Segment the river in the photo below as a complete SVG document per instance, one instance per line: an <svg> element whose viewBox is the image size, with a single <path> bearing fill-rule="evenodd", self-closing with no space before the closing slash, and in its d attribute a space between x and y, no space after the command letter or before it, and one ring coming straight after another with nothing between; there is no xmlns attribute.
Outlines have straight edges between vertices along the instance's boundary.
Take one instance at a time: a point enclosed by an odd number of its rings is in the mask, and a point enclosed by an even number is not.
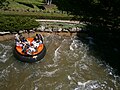
<svg viewBox="0 0 120 90"><path fill-rule="evenodd" d="M55 35L48 35L44 37L44 42L47 49L47 52L44 58L40 61L33 63L27 63L21 62L15 59L13 55L13 50L14 42L10 40L11 41L0 42L0 90L120 90L120 80L119 76L118 76L113 73L114 71L110 66L103 63L97 56L93 56L92 52L91 51L87 45L82 43L82 41L77 39L76 37L66 37Z"/></svg>

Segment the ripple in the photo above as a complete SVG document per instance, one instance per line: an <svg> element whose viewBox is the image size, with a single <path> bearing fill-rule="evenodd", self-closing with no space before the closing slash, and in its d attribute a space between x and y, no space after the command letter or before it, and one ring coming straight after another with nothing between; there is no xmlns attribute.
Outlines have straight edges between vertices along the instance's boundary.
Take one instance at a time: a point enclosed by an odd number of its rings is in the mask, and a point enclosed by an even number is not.
<svg viewBox="0 0 120 90"><path fill-rule="evenodd" d="M12 47L8 45L0 44L0 46L2 50L1 52L0 50L0 62L1 62L5 63L12 55Z"/></svg>

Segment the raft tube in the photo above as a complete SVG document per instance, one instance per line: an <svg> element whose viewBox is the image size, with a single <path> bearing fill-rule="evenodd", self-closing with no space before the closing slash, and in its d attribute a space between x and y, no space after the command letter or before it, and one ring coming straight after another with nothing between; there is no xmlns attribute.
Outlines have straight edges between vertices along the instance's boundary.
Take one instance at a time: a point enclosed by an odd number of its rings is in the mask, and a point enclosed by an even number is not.
<svg viewBox="0 0 120 90"><path fill-rule="evenodd" d="M26 55L22 52L22 48L18 46L15 46L14 51L14 55L19 61L32 63L33 62L39 61L40 60L45 56L46 52L46 48L44 44L40 44L37 49L38 49L37 52L34 52L33 55ZM30 42L32 42L33 38L28 38L26 39Z"/></svg>

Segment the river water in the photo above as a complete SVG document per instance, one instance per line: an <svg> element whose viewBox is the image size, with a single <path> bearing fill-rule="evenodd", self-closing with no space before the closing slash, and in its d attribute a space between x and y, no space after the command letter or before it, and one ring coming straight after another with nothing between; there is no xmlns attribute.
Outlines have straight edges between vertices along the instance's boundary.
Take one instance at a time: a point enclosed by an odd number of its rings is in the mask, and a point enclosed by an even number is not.
<svg viewBox="0 0 120 90"><path fill-rule="evenodd" d="M19 61L14 58L13 53L13 49L14 43L13 41L9 41L1 42L0 45L0 90L120 90L120 82L119 84L120 79L119 76L118 76L113 73L114 71L109 65L105 65L97 56L93 56L91 51L87 45L82 43L81 41L74 37L66 37L54 35L48 35L44 37L44 42L46 46L47 50L47 52L44 58L40 61L33 63L24 63Z"/></svg>

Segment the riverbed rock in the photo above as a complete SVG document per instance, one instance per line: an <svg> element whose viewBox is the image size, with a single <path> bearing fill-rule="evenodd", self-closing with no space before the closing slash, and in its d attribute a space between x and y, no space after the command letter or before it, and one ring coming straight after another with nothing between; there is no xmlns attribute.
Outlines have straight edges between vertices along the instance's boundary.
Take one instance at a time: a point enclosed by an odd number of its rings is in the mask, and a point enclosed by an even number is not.
<svg viewBox="0 0 120 90"><path fill-rule="evenodd" d="M20 30L19 33L24 33L24 31L22 30Z"/></svg>
<svg viewBox="0 0 120 90"><path fill-rule="evenodd" d="M48 28L44 29L44 32L52 32L52 29L51 28Z"/></svg>
<svg viewBox="0 0 120 90"><path fill-rule="evenodd" d="M61 32L62 30L62 28L60 28L59 27L58 32Z"/></svg>
<svg viewBox="0 0 120 90"><path fill-rule="evenodd" d="M38 31L44 31L46 27L44 26L40 26L42 27L39 27L35 30Z"/></svg>
<svg viewBox="0 0 120 90"><path fill-rule="evenodd" d="M68 30L71 32L76 32L76 28L74 27Z"/></svg>
<svg viewBox="0 0 120 90"><path fill-rule="evenodd" d="M77 26L76 31L79 32L83 29L82 28L78 28Z"/></svg>
<svg viewBox="0 0 120 90"><path fill-rule="evenodd" d="M69 30L67 29L62 29L62 32L69 32Z"/></svg>
<svg viewBox="0 0 120 90"><path fill-rule="evenodd" d="M34 33L36 31L32 30L30 30L28 31Z"/></svg>
<svg viewBox="0 0 120 90"><path fill-rule="evenodd" d="M10 34L10 32L0 32L0 35L3 35Z"/></svg>

